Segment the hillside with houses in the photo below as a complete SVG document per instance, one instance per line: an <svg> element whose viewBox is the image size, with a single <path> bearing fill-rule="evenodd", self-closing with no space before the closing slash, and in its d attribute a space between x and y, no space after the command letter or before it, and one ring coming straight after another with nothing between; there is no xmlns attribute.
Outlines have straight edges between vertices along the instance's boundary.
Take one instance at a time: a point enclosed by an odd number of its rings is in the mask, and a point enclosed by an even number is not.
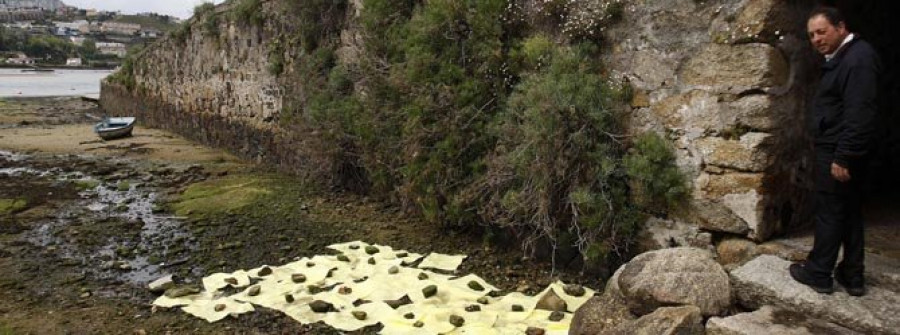
<svg viewBox="0 0 900 335"><path fill-rule="evenodd" d="M179 19L170 16L153 13L142 13L131 15L107 11L69 6L58 0L0 0L0 66L61 66L84 67L117 67L130 50L136 50L162 36L168 31L177 26Z"/></svg>

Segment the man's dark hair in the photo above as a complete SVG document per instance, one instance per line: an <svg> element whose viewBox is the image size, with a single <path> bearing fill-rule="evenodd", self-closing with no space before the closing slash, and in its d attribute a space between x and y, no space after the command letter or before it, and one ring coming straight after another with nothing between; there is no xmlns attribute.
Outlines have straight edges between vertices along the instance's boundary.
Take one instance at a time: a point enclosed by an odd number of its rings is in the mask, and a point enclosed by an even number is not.
<svg viewBox="0 0 900 335"><path fill-rule="evenodd" d="M808 19L812 19L818 16L824 16L831 25L836 26L841 23L845 23L845 19L843 15L840 10L834 7L828 6L820 6L814 9L813 9L808 18Z"/></svg>

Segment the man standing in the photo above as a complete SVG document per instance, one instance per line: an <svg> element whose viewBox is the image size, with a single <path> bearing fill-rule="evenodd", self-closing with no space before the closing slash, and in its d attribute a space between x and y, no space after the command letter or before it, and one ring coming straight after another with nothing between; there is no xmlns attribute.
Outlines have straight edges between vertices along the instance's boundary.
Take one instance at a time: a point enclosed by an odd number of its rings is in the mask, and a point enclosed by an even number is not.
<svg viewBox="0 0 900 335"><path fill-rule="evenodd" d="M865 295L864 277L864 232L861 204L861 181L874 129L878 77L881 67L876 51L867 43L848 31L841 13L836 8L822 7L811 12L807 25L810 40L815 49L825 57L826 61L822 67L822 76L812 104L811 130L814 136L815 152L815 243L805 263L790 265L790 274L795 280L812 288L817 292L831 294L834 290L831 276L853 296ZM835 268L841 245L844 249L842 262Z"/></svg>

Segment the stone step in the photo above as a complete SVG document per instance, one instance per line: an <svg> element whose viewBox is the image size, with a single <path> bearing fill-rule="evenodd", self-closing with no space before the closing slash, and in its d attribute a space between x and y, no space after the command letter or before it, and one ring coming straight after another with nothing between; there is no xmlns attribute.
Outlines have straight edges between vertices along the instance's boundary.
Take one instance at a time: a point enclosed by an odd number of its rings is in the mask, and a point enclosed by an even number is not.
<svg viewBox="0 0 900 335"><path fill-rule="evenodd" d="M865 275L867 282L895 292L900 292L900 260L872 253L867 252L865 256ZM811 236L797 238L777 240L765 243L761 247L764 253L772 254L788 260L797 261L804 259L809 250L812 248L813 240Z"/></svg>
<svg viewBox="0 0 900 335"><path fill-rule="evenodd" d="M831 322L863 333L886 334L900 334L900 294L879 286L869 285L867 294L862 297L851 297L837 284L837 292L830 295L817 293L808 287L794 281L789 275L788 268L791 262L772 255L762 255L731 272L732 286L740 304L751 309L757 309L765 305L769 305Z"/></svg>
<svg viewBox="0 0 900 335"><path fill-rule="evenodd" d="M805 315L766 305L754 312L744 313L722 318L718 317L710 318L706 324L706 335L769 335L773 334L786 335L849 335L862 334L840 326L820 319L810 318Z"/></svg>

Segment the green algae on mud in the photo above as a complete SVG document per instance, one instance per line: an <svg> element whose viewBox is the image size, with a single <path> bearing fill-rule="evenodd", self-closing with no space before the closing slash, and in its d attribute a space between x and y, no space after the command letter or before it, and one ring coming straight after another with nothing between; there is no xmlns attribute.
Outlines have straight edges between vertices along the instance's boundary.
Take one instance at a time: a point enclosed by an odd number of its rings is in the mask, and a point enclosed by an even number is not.
<svg viewBox="0 0 900 335"><path fill-rule="evenodd" d="M12 214L25 209L28 205L28 202L24 199L10 199L2 198L0 201L0 215L7 215Z"/></svg>
<svg viewBox="0 0 900 335"><path fill-rule="evenodd" d="M194 218L202 218L226 214L234 213L249 205L256 203L262 196L271 194L271 178L252 175L235 175L209 180L191 185L171 204L176 215Z"/></svg>

